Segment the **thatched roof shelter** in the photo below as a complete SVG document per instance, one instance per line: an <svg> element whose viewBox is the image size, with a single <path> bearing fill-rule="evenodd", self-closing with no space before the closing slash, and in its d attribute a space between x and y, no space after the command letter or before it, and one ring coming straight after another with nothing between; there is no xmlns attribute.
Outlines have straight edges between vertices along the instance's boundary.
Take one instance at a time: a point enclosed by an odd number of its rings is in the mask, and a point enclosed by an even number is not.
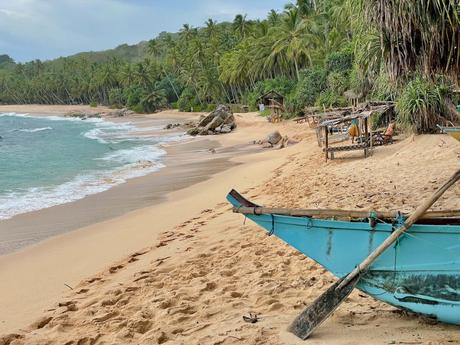
<svg viewBox="0 0 460 345"><path fill-rule="evenodd" d="M270 91L260 96L256 101L260 104L264 104L265 106L269 106L274 104L278 104L279 105L284 106L285 96L278 92L274 90L270 90Z"/></svg>

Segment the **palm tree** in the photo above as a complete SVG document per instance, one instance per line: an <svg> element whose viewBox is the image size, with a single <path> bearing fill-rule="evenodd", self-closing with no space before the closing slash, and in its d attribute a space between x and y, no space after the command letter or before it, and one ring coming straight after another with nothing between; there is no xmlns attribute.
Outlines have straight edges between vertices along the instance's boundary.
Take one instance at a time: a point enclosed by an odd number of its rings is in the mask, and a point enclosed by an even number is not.
<svg viewBox="0 0 460 345"><path fill-rule="evenodd" d="M250 24L247 20L247 15L245 14L246 15L237 14L233 22L233 29L236 34L241 38L239 39L244 39L248 34L250 30Z"/></svg>
<svg viewBox="0 0 460 345"><path fill-rule="evenodd" d="M211 18L210 18L205 22L206 28L206 32L209 38L214 38L217 32L217 22L215 21Z"/></svg>
<svg viewBox="0 0 460 345"><path fill-rule="evenodd" d="M279 24L280 18L280 14L276 11L273 8L269 13L267 17L267 20L271 26L275 26Z"/></svg>
<svg viewBox="0 0 460 345"><path fill-rule="evenodd" d="M312 51L313 51L311 35L307 27L305 20L302 19L297 8L292 8L286 12L281 24L273 33L276 39L272 49L271 58L278 56L284 56L294 63L295 77L299 80L300 74L299 75L300 67L307 62L311 65L312 61Z"/></svg>
<svg viewBox="0 0 460 345"><path fill-rule="evenodd" d="M149 54L155 57L158 57L160 54L160 48L158 43L156 39L153 39L148 41L147 50Z"/></svg>
<svg viewBox="0 0 460 345"><path fill-rule="evenodd" d="M414 1L406 0L382 2L375 0L366 1L360 0L348 0L349 5L359 10L363 22L377 32L380 38L381 52L387 72L393 80L406 76L418 70L430 79L438 73L445 73L454 77L460 75L460 50L458 46L460 39L460 20L458 0L434 0Z"/></svg>
<svg viewBox="0 0 460 345"><path fill-rule="evenodd" d="M154 58L158 58L161 52L157 40L154 39L149 41L148 46L148 51ZM177 99L179 99L179 96L177 91L174 85L171 81L171 79L167 72L166 71L164 62L163 64L162 62L161 67L162 71L171 87L172 88L175 95L176 95Z"/></svg>

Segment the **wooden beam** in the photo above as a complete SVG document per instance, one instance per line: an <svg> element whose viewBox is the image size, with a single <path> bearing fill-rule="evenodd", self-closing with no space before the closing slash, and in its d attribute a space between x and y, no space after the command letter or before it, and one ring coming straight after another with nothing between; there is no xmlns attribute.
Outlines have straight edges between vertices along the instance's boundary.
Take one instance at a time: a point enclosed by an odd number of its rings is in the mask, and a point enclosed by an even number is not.
<svg viewBox="0 0 460 345"><path fill-rule="evenodd" d="M273 208L261 207L234 207L233 212L238 213L255 215L270 214L291 216L298 217L336 218L368 218L372 212L375 212L376 217L382 219L394 219L397 213L397 212L376 211L354 210L323 209L300 209L278 208ZM443 218L448 217L460 217L460 210L449 210L445 211L428 211L421 219Z"/></svg>

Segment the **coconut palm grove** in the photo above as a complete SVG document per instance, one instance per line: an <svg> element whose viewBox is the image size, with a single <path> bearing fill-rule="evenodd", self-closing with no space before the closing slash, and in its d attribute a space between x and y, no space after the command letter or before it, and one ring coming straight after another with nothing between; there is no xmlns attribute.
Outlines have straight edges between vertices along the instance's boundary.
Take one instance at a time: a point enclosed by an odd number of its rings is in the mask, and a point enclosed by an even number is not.
<svg viewBox="0 0 460 345"><path fill-rule="evenodd" d="M420 133L433 131L436 124L454 120L456 116L454 89L458 88L460 64L460 3L455 0L300 0L281 9L274 9L258 20L248 20L246 14L237 15L232 22L217 22L210 17L200 28L184 24L177 33L162 33L152 40L132 46L123 45L109 51L84 53L48 61L37 60L26 63L16 63L7 55L0 56L0 104L102 104L116 108L127 107L137 112L152 112L169 106L183 111L211 111L220 103L230 104L236 109L244 105L256 110L258 97L272 89L286 96L287 116L297 116L303 113L306 107L335 107L348 105L350 93L361 100L395 101L398 119L400 123Z"/></svg>

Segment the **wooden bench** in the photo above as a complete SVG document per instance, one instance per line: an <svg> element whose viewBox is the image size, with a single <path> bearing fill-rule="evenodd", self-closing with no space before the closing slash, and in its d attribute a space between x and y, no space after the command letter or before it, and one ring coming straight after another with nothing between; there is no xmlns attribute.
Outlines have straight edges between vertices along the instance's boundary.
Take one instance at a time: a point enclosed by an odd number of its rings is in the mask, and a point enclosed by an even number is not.
<svg viewBox="0 0 460 345"><path fill-rule="evenodd" d="M324 147L323 152L328 152L326 153L330 154L330 159L333 160L334 158L334 153L337 152L343 152L359 150L364 150L364 157L368 157L369 155L369 151L370 147L366 144L354 144L356 145L338 146L325 148Z"/></svg>
<svg viewBox="0 0 460 345"><path fill-rule="evenodd" d="M308 117L306 116L302 117L301 117L294 119L295 122L299 124L301 123L308 122Z"/></svg>

